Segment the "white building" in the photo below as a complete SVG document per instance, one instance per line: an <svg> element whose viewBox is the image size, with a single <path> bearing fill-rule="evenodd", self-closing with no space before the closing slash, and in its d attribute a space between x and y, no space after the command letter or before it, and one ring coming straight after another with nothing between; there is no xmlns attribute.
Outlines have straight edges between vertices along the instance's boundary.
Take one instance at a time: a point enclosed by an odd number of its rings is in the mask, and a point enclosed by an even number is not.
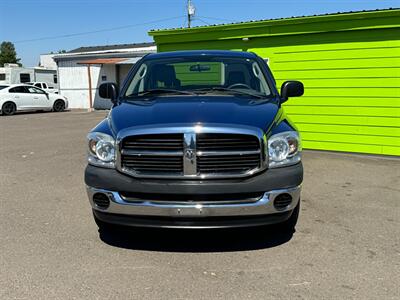
<svg viewBox="0 0 400 300"><path fill-rule="evenodd" d="M116 82L120 87L123 82L131 67L142 57L147 54L156 52L156 47L154 43L142 43L140 44L131 44L88 47L82 47L63 54L59 54L54 57L58 67L58 77L60 94L68 98L70 108L89 108L104 109L112 107L110 101L100 98L97 92L99 85L104 82Z"/></svg>
<svg viewBox="0 0 400 300"><path fill-rule="evenodd" d="M5 66L0 68L0 84L15 84L31 82L39 81L40 82L46 82L50 86L57 88L57 73L56 69L51 69L43 67L39 67L29 68L21 67L17 64L5 64Z"/></svg>
<svg viewBox="0 0 400 300"><path fill-rule="evenodd" d="M41 54L40 56L39 67L43 68L56 70L57 69L57 65L54 59L54 57L58 54L51 53L49 54Z"/></svg>

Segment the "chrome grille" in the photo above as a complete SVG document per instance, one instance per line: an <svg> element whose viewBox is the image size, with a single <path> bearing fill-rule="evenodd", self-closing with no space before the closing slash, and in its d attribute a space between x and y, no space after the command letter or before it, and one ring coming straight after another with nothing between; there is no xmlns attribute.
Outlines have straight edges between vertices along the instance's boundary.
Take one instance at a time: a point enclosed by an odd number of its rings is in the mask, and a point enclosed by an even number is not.
<svg viewBox="0 0 400 300"><path fill-rule="evenodd" d="M264 167L265 163L261 149L262 141L258 135L233 133L235 129L231 129L232 133L218 133L212 132L198 133L186 129L179 133L143 134L128 136L122 139L120 143L120 151L118 161L118 166L121 171L134 176L140 177L195 178L210 178L241 177L250 175Z"/></svg>
<svg viewBox="0 0 400 300"><path fill-rule="evenodd" d="M176 175L182 175L183 169L183 134L168 134L164 135L145 135L131 136L124 139L122 143L121 158L121 162L123 170L130 171L138 175L145 175L158 174L163 175L167 174Z"/></svg>
<svg viewBox="0 0 400 300"><path fill-rule="evenodd" d="M258 168L260 167L260 144L258 138L254 136L241 134L233 134L205 133L197 135L197 172L200 174L242 174Z"/></svg>

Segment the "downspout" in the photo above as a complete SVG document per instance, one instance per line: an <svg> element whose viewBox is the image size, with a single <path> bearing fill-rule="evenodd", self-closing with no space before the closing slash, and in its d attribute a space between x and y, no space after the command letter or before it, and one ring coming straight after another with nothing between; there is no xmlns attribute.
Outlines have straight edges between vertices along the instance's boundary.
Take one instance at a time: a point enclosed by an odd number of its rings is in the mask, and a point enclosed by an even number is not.
<svg viewBox="0 0 400 300"><path fill-rule="evenodd" d="M89 107L88 111L93 111L93 103L92 90L91 73L90 64L87 64L88 78L89 87L88 85L89 93Z"/></svg>

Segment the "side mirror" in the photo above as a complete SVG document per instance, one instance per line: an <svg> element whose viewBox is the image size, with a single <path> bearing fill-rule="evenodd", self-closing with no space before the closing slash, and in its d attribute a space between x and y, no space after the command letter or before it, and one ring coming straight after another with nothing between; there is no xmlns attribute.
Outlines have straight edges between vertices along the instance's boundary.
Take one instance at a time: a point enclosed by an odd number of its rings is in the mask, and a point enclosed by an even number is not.
<svg viewBox="0 0 400 300"><path fill-rule="evenodd" d="M99 86L99 93L100 97L106 99L110 99L112 103L115 103L118 97L118 88L116 84L114 83L104 83Z"/></svg>
<svg viewBox="0 0 400 300"><path fill-rule="evenodd" d="M287 101L289 97L298 97L303 95L304 93L304 87L302 83L298 81L286 81L282 84L281 89L281 103Z"/></svg>

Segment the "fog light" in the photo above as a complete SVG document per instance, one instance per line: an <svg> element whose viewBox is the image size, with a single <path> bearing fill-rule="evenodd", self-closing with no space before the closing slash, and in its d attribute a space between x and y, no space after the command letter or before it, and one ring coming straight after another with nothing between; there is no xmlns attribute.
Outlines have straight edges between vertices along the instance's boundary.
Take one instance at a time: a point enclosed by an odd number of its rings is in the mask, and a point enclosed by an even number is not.
<svg viewBox="0 0 400 300"><path fill-rule="evenodd" d="M106 194L102 193L95 193L93 196L93 201L97 207L104 209L108 208L110 204L110 200L108 196Z"/></svg>
<svg viewBox="0 0 400 300"><path fill-rule="evenodd" d="M277 195L274 201L274 207L278 210L282 210L288 207L292 202L292 197L291 195L287 193L285 193Z"/></svg>

